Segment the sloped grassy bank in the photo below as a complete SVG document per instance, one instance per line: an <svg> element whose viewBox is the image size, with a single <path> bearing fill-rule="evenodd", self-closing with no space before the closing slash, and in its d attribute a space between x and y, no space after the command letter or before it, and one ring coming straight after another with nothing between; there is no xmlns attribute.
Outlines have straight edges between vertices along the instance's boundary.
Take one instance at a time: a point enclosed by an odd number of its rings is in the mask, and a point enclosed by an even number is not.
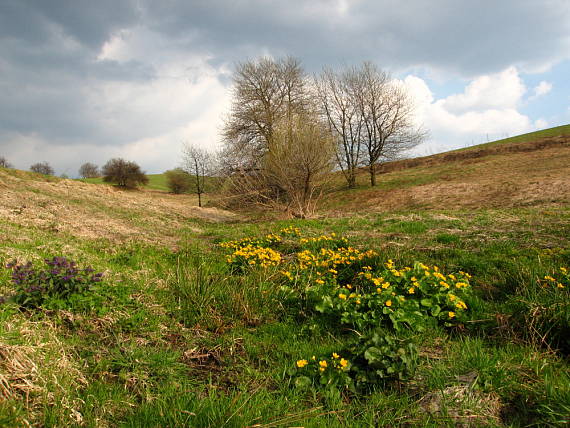
<svg viewBox="0 0 570 428"><path fill-rule="evenodd" d="M570 413L570 380L568 376L569 277L566 270L570 265L570 213L564 208L505 211L407 213L281 223L238 224L231 228L196 221L181 233L178 250L130 241L90 240L4 222L0 223L0 259L4 265L15 259L17 264L1 271L3 303L0 307L0 424L8 426L31 425L44 426L382 426L408 424L412 426L514 426L539 425L564 426ZM12 279L14 268L28 262L32 284Z"/></svg>

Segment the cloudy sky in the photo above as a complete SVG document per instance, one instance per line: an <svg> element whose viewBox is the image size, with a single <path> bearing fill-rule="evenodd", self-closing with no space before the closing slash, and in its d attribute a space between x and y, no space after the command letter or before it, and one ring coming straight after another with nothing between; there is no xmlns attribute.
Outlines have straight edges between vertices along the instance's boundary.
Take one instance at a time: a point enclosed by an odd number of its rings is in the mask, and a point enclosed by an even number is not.
<svg viewBox="0 0 570 428"><path fill-rule="evenodd" d="M76 176L79 165L87 160L101 165L114 156L136 161L149 173L157 173L178 166L183 141L214 149L219 147L221 121L229 106L232 68L236 62L264 55L299 57L308 73L318 72L324 65L338 67L370 60L404 82L415 98L419 120L430 132L430 139L418 149L423 155L549 127L570 123L570 0L405 0L158 0L0 0L0 153L18 168L27 169L34 162L47 161L60 173Z"/></svg>

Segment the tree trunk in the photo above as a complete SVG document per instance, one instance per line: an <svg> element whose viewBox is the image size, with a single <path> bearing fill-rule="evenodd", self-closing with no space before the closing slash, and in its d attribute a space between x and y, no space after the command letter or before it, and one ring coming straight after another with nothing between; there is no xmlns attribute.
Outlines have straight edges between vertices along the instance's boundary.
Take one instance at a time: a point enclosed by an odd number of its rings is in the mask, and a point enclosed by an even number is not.
<svg viewBox="0 0 570 428"><path fill-rule="evenodd" d="M198 192L198 197L199 207L202 207L201 196L201 192Z"/></svg>
<svg viewBox="0 0 570 428"><path fill-rule="evenodd" d="M370 179L370 183L372 187L376 186L376 169L375 164L371 164L369 167Z"/></svg>
<svg viewBox="0 0 570 428"><path fill-rule="evenodd" d="M350 188L351 189L356 187L356 172L353 170L351 170L347 178L348 184L348 188Z"/></svg>

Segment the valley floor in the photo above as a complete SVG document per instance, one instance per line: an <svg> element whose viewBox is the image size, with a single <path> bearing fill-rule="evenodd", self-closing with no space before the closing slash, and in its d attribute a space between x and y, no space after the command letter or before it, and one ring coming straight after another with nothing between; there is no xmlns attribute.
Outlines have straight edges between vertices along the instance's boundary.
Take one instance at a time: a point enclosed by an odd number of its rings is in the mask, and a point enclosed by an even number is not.
<svg viewBox="0 0 570 428"><path fill-rule="evenodd" d="M570 422L570 383L568 360L570 329L570 296L567 288L545 286L544 276L560 276L560 267L570 268L570 206L562 204L503 209L411 210L299 221L213 223L199 218L151 210L135 221L108 202L88 207L78 201L74 208L100 213L144 230L146 234L114 233L112 223L104 234L84 233L84 224L57 225L57 220L19 220L18 203L25 214L27 201L4 206L0 218L0 261L4 267L12 259L41 265L46 258L62 255L105 274L95 291L71 302L50 301L40 308L21 309L9 301L0 306L0 426L59 426L124 427L191 426L195 427L360 426L564 426ZM282 292L285 279L280 272L303 247L273 247L283 254L282 265L236 271L226 260L232 249L219 247L219 242L275 234L287 227L298 227L303 237L345 236L352 248L376 250L379 266L390 259L398 266L411 266L416 262L439 266L443 272L467 271L471 276L472 293L463 321L450 326L431 324L420 333L411 330L403 334L421 344L414 376L383 382L367 390L331 392L317 383L307 388L295 381L296 362L314 355L329 355L347 346L351 327L333 328L311 307L301 307ZM15 292L9 269L0 270L1 295L9 296ZM25 198L42 198L47 205L60 203L36 191L27 192ZM158 232L169 239L152 240Z"/></svg>

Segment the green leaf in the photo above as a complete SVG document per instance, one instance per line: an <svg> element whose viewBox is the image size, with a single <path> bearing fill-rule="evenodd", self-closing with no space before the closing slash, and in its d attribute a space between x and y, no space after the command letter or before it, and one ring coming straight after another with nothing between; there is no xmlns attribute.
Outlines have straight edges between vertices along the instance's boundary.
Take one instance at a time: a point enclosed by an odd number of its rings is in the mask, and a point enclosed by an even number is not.
<svg viewBox="0 0 570 428"><path fill-rule="evenodd" d="M311 382L312 383L310 378L306 376L300 376L295 379L295 385L296 387L301 389L305 389L311 386Z"/></svg>
<svg viewBox="0 0 570 428"><path fill-rule="evenodd" d="M366 360L367 360L369 364L372 364L376 362L381 360L383 355L381 350L375 347L370 347L364 352L364 356Z"/></svg>

